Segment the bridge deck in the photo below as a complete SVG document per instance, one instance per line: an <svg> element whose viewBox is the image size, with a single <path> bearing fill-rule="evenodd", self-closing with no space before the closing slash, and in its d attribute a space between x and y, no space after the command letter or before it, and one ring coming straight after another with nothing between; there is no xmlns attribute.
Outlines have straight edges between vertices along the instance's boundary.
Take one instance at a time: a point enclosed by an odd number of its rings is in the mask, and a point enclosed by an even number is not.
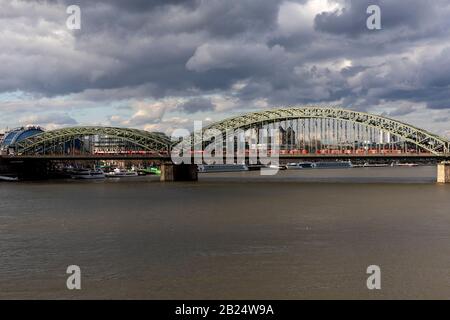
<svg viewBox="0 0 450 320"><path fill-rule="evenodd" d="M420 154L304 154L298 155L284 154L280 154L278 158L287 160L290 159L294 160L307 159L327 159L331 160L336 159L352 159L356 160L361 159L387 159L385 160L394 159L411 159L450 160L450 154L435 155L433 154L422 153ZM113 154L107 155L101 154L103 155L34 155L12 156L0 156L0 159L11 161L32 160L52 160L56 161L73 160L143 160L166 161L171 161L170 156L162 155L127 155Z"/></svg>

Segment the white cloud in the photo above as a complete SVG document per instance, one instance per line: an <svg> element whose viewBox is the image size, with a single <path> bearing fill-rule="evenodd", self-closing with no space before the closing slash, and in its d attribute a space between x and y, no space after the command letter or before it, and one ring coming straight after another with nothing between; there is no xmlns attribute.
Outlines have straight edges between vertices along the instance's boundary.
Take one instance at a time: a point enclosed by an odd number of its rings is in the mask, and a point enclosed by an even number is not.
<svg viewBox="0 0 450 320"><path fill-rule="evenodd" d="M315 16L323 12L334 11L340 7L339 3L329 0L310 0L303 4L289 1L284 2L280 7L278 15L278 25L282 33L286 34L301 33L306 31L310 32L313 28Z"/></svg>

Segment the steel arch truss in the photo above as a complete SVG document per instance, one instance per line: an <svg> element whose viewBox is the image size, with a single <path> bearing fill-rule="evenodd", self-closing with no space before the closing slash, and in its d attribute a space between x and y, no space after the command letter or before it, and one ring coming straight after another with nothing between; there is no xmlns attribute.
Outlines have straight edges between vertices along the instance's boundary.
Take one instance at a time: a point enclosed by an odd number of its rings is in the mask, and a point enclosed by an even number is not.
<svg viewBox="0 0 450 320"><path fill-rule="evenodd" d="M22 155L37 149L53 143L57 143L72 140L70 139L80 138L88 136L105 136L122 139L138 146L147 151L162 153L166 153L170 152L170 147L171 143L169 139L162 134L148 132L143 130L111 127L73 127L69 128L66 128L44 132L40 134L25 139L15 144L15 147L17 154Z"/></svg>
<svg viewBox="0 0 450 320"><path fill-rule="evenodd" d="M360 112L337 108L330 108L322 107L309 106L305 107L292 107L255 112L223 120L203 128L203 132L209 129L213 129L221 131L242 129L244 130L261 125L268 124L285 120L305 118L316 118L345 120L354 123L358 123L370 127L386 131L418 146L432 153L437 155L450 152L450 141L446 139L426 131L404 123L386 117Z"/></svg>

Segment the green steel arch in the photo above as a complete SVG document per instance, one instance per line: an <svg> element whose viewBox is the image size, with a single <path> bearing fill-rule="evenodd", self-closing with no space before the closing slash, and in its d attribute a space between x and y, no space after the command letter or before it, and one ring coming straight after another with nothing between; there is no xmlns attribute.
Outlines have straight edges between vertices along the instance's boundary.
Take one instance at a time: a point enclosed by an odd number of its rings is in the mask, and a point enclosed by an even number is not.
<svg viewBox="0 0 450 320"><path fill-rule="evenodd" d="M248 129L256 126L285 120L305 118L322 118L344 120L383 130L406 140L432 153L437 155L450 152L450 141L444 138L421 129L399 121L382 116L333 107L302 106L304 107L291 107L254 112L226 119L212 124L202 129L202 134L209 129L218 130L225 133L226 130ZM210 137L204 136L204 141ZM193 135L201 134L198 132Z"/></svg>
<svg viewBox="0 0 450 320"><path fill-rule="evenodd" d="M73 127L47 131L23 140L15 144L16 153L20 155L34 150L42 146L49 145L56 142L68 141L72 139L88 136L102 135L116 138L120 138L143 148L144 150L158 152L170 152L170 147L171 143L169 138L162 134L158 133L153 133L142 130L125 128L109 127L86 126L84 127Z"/></svg>

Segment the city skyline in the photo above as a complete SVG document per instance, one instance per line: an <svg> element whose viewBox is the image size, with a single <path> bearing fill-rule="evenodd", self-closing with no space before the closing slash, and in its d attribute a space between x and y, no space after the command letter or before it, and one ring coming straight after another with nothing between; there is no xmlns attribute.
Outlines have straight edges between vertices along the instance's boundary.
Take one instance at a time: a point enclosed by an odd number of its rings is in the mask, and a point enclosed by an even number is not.
<svg viewBox="0 0 450 320"><path fill-rule="evenodd" d="M0 104L2 108L1 129L35 123L49 129L81 125L104 125L139 128L168 133L178 127L190 127L193 120L201 120L205 123L247 112L284 106L313 105L336 106L383 115L418 126L434 133L449 137L450 109L450 79L447 60L450 47L447 16L450 11L450 5L444 1L425 3L421 1L358 1L348 0L252 1L100 1L93 4L88 1L16 1L0 0L2 10L0 17L2 52L0 56ZM371 4L380 5L382 17L382 30L366 29L366 8ZM81 9L81 30L69 30L66 25L67 7L76 3Z"/></svg>

